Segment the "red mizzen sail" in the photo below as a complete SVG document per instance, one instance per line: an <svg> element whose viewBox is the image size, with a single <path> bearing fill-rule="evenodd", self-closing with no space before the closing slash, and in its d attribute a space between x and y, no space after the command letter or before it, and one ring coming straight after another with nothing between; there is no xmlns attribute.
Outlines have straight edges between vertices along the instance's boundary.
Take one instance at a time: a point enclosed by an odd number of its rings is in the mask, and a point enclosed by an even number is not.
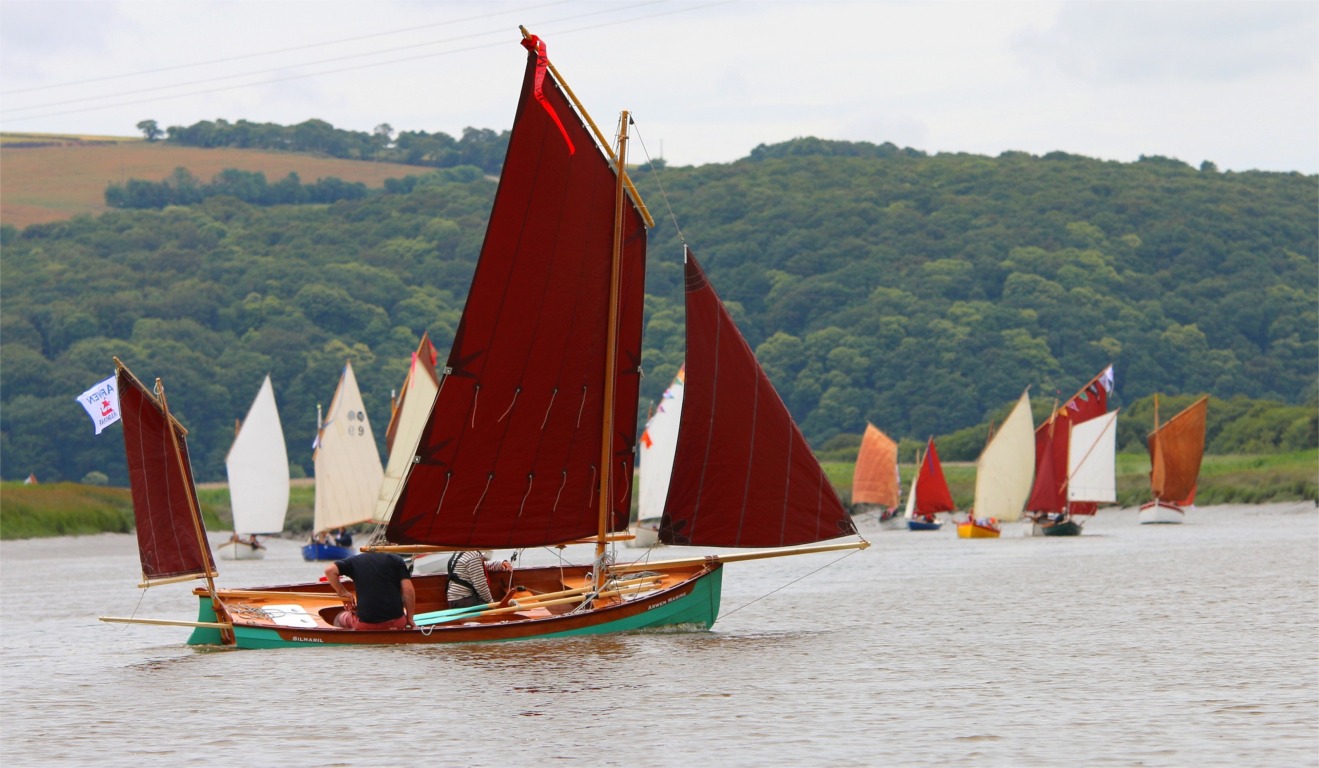
<svg viewBox="0 0 1319 768"><path fill-rule="evenodd" d="M200 522L196 518L198 507L185 436L187 431L167 414L161 404L122 364L116 372L127 462L143 578L147 581L211 573L215 571L214 562Z"/></svg>
<svg viewBox="0 0 1319 768"><path fill-rule="evenodd" d="M686 254L686 312L687 332L685 392L673 469L659 535L664 543L734 547L776 547L810 543L857 533L855 526L776 391L711 286L689 249Z"/></svg>
<svg viewBox="0 0 1319 768"><path fill-rule="evenodd" d="M600 472L613 472L610 531L625 530L630 506L640 361L646 237L643 217L630 197L624 207L616 371L605 370L615 205L616 173L543 61L543 49L534 45L529 51L523 85L510 142L485 239L441 387L386 533L390 542L474 548L511 548L548 545L598 534ZM616 377L611 467L601 469L605 376Z"/></svg>

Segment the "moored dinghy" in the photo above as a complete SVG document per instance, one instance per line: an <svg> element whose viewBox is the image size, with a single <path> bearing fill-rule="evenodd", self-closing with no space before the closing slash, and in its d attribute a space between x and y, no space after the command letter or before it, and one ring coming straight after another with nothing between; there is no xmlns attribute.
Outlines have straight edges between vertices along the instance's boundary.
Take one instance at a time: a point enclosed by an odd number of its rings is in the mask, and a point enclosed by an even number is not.
<svg viewBox="0 0 1319 768"><path fill-rule="evenodd" d="M392 509L383 551L414 553L461 549L521 549L590 540L596 553L589 563L513 570L503 587L525 587L505 603L450 610L444 600L445 576L413 576L419 629L360 630L337 629L331 622L343 603L324 582L219 593L218 602L199 592L200 626L189 642L257 647L339 644L419 644L562 637L664 626L710 627L718 615L723 565L735 561L866 548L846 510L690 251L686 253L687 358L685 395L672 475L659 535L664 543L777 549L624 565L615 564L607 545L627 528L632 492L648 216L623 172L629 116L621 117L616 155L569 97L538 39L527 34L528 61L508 152L478 262L441 386Z"/></svg>
<svg viewBox="0 0 1319 768"><path fill-rule="evenodd" d="M1185 517L1185 508L1193 504L1204 447L1208 396L1201 397L1162 426L1158 425L1158 397L1156 393L1154 401L1154 416L1155 430L1148 435L1147 446L1151 461L1150 484L1153 500L1142 505L1139 514L1140 524L1181 524Z"/></svg>

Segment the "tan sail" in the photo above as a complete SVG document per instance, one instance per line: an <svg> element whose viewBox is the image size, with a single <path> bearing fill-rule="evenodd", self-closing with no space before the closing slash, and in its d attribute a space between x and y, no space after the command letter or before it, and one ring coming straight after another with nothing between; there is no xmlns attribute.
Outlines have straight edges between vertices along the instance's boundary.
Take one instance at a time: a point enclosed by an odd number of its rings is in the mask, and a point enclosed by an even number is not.
<svg viewBox="0 0 1319 768"><path fill-rule="evenodd" d="M399 407L391 424L395 438L384 469L383 480L378 489L372 520L378 523L387 523L390 518L398 489L412 461L418 441L438 392L438 383L433 370L421 355L414 355Z"/></svg>
<svg viewBox="0 0 1319 768"><path fill-rule="evenodd" d="M1028 393L1024 391L999 430L988 442L977 462L975 497L973 508L978 518L994 518L1001 522L1011 522L1019 519L1030 493L1034 475L1035 453L1035 436Z"/></svg>
<svg viewBox="0 0 1319 768"><path fill-rule="evenodd" d="M317 437L317 446L313 456L315 479L314 530L320 532L367 521L372 517L383 474L378 450L351 364L346 362L339 383Z"/></svg>
<svg viewBox="0 0 1319 768"><path fill-rule="evenodd" d="M1176 502L1187 499L1195 490L1203 454L1208 396L1204 396L1179 413L1148 436L1148 448L1151 458L1150 487L1155 499Z"/></svg>

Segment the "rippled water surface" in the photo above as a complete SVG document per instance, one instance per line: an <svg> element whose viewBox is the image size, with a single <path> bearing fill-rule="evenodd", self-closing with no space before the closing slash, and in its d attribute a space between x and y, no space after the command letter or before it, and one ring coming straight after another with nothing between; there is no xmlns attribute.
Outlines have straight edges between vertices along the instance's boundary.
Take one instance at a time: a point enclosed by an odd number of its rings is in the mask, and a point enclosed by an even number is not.
<svg viewBox="0 0 1319 768"><path fill-rule="evenodd" d="M875 546L863 552L759 560L725 566L723 612L713 630L425 648L305 648L263 651L203 650L186 646L187 628L101 624L98 615L194 619L195 603L186 584L138 591L135 539L121 534L0 544L0 758L5 765L176 766L180 765L601 766L870 766L874 765L1133 766L1319 766L1319 512L1307 503L1197 509L1184 526L1139 526L1134 510L1104 510L1074 539L1022 538L1017 530L999 540L958 540L953 532L863 531ZM300 561L297 541L275 541L265 562L220 562L220 586L241 587L315 579L321 567ZM654 558L690 555L692 550L656 550Z"/></svg>

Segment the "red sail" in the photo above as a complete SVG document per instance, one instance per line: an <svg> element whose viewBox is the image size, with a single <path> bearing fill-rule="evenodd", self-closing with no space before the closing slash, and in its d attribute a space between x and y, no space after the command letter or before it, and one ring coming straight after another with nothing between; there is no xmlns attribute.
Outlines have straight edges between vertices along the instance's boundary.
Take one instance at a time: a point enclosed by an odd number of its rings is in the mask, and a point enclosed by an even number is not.
<svg viewBox="0 0 1319 768"><path fill-rule="evenodd" d="M1108 385L1105 379L1108 368L1057 410L1036 429L1036 466L1035 481L1026 509L1037 512L1060 512L1066 509L1073 514L1094 514L1098 505L1092 502L1073 502L1068 508L1067 489L1068 447L1071 426L1104 414L1107 410Z"/></svg>
<svg viewBox="0 0 1319 768"><path fill-rule="evenodd" d="M792 418L689 250L686 255L686 312L687 332L685 392L673 469L659 535L664 543L735 547L774 547L810 543L857 533L853 523Z"/></svg>
<svg viewBox="0 0 1319 768"><path fill-rule="evenodd" d="M203 547L204 529L196 518L197 503L184 429L167 416L155 397L123 366L117 368L117 380L126 454L143 577L149 580L210 573L215 571L209 545ZM169 424L174 424L175 439L171 438Z"/></svg>
<svg viewBox="0 0 1319 768"><path fill-rule="evenodd" d="M921 516L932 516L938 512L953 512L956 508L945 478L933 439L930 437L922 466L916 481L916 489L914 514Z"/></svg>
<svg viewBox="0 0 1319 768"><path fill-rule="evenodd" d="M503 548L547 545L597 534L605 376L616 377L612 448L613 489L611 530L625 530L630 506L639 377L646 237L643 219L631 201L625 203L616 371L606 371L606 343L615 207L615 172L551 74L543 69L537 90L538 52L531 50L509 146L482 250L438 395L388 527L389 541L473 548Z"/></svg>

